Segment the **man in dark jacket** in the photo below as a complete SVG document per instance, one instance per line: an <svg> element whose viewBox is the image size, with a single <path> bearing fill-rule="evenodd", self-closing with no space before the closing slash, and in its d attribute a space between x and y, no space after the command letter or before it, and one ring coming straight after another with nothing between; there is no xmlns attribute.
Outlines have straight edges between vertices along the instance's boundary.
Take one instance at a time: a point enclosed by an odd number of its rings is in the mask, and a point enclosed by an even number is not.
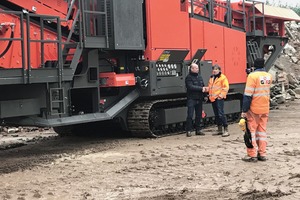
<svg viewBox="0 0 300 200"><path fill-rule="evenodd" d="M197 64L193 63L192 63L190 67L190 71L185 80L185 82L187 90L187 104L188 112L187 110L186 129L186 133L187 137L191 137L192 135L191 131L193 130L193 117L195 111L195 119L196 135L206 135L201 131L201 127L202 109L202 104L204 85L203 79L201 75L199 73L199 68Z"/></svg>

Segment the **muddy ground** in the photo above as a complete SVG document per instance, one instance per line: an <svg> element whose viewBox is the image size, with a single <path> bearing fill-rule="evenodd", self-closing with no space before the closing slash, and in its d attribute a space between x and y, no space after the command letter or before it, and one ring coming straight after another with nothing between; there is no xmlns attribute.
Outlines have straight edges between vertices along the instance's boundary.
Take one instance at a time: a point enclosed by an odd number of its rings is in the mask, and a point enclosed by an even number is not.
<svg viewBox="0 0 300 200"><path fill-rule="evenodd" d="M78 199L109 199L160 200L199 199L278 199L282 200L291 199L300 199L300 100L281 105L280 109L271 111L268 127L268 162L246 163L240 160L245 154L245 148L242 138L242 134L236 123L229 126L231 136L227 138L212 135L214 127L205 129L206 136L194 136L188 139L184 134L155 139L141 139L129 138L119 134L115 134L109 137L90 135L86 137L69 137L61 138L48 132L48 140L35 140L25 146L0 151L0 199L30 200L35 199L57 199L61 200ZM9 136L1 136L0 140L3 140Z"/></svg>

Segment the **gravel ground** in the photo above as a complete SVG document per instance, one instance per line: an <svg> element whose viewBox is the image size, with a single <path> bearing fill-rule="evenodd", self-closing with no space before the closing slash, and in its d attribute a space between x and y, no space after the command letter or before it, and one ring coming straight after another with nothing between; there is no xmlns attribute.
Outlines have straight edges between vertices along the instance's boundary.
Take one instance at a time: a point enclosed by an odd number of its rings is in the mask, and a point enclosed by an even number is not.
<svg viewBox="0 0 300 200"><path fill-rule="evenodd" d="M139 139L126 137L120 133L110 133L106 131L106 136L99 136L95 134L84 137L59 137L50 129L44 132L36 131L27 133L29 138L37 138L17 147L8 149L4 147L8 140L26 140L20 132L17 136L1 135L0 139L2 146L0 153L0 199L30 200L35 199L81 199L109 199L160 200L199 199L278 199L282 200L293 199L300 199L300 120L300 100L284 104L279 109L271 111L268 127L268 162L246 163L240 160L246 153L242 138L242 134L237 124L229 125L230 136L226 138L212 135L216 128L212 127L205 129L206 136L195 136L188 138L184 134L155 139Z"/></svg>

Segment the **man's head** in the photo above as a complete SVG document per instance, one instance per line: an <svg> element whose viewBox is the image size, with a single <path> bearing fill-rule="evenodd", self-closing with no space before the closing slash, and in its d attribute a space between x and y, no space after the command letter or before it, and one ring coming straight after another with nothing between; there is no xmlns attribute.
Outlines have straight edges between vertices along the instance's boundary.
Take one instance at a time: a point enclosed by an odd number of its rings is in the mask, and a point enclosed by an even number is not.
<svg viewBox="0 0 300 200"><path fill-rule="evenodd" d="M216 64L212 67L213 73L212 71L213 75L216 75L220 73L221 71L221 67L217 64Z"/></svg>
<svg viewBox="0 0 300 200"><path fill-rule="evenodd" d="M254 62L254 68L263 68L264 66L265 60L262 58L257 58Z"/></svg>
<svg viewBox="0 0 300 200"><path fill-rule="evenodd" d="M199 67L196 63L192 63L190 66L190 71L193 73L199 73Z"/></svg>

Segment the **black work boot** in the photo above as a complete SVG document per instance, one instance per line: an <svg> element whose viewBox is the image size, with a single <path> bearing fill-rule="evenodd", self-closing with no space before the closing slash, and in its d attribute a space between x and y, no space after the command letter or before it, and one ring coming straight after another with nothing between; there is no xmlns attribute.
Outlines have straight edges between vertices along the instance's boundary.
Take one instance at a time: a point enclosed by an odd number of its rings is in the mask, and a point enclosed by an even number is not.
<svg viewBox="0 0 300 200"><path fill-rule="evenodd" d="M259 152L257 158L259 161L267 161L267 158L264 156L260 156Z"/></svg>
<svg viewBox="0 0 300 200"><path fill-rule="evenodd" d="M224 127L224 132L222 133L222 137L228 137L230 135L228 131L228 126L226 127Z"/></svg>
<svg viewBox="0 0 300 200"><path fill-rule="evenodd" d="M267 161L267 158L264 156L259 156L258 159L260 161Z"/></svg>
<svg viewBox="0 0 300 200"><path fill-rule="evenodd" d="M196 130L196 135L204 136L206 134L204 133L200 130Z"/></svg>
<svg viewBox="0 0 300 200"><path fill-rule="evenodd" d="M218 129L216 133L212 134L216 136L218 135L222 135L223 133L223 129L222 125L218 125Z"/></svg>
<svg viewBox="0 0 300 200"><path fill-rule="evenodd" d="M187 137L191 137L192 135L191 131L187 131L186 134Z"/></svg>
<svg viewBox="0 0 300 200"><path fill-rule="evenodd" d="M219 125L218 128L217 134L220 135L222 135L223 131L223 129L222 125Z"/></svg>
<svg viewBox="0 0 300 200"><path fill-rule="evenodd" d="M257 157L244 156L246 157L242 158L243 161L248 162L257 162L258 158L257 160Z"/></svg>

